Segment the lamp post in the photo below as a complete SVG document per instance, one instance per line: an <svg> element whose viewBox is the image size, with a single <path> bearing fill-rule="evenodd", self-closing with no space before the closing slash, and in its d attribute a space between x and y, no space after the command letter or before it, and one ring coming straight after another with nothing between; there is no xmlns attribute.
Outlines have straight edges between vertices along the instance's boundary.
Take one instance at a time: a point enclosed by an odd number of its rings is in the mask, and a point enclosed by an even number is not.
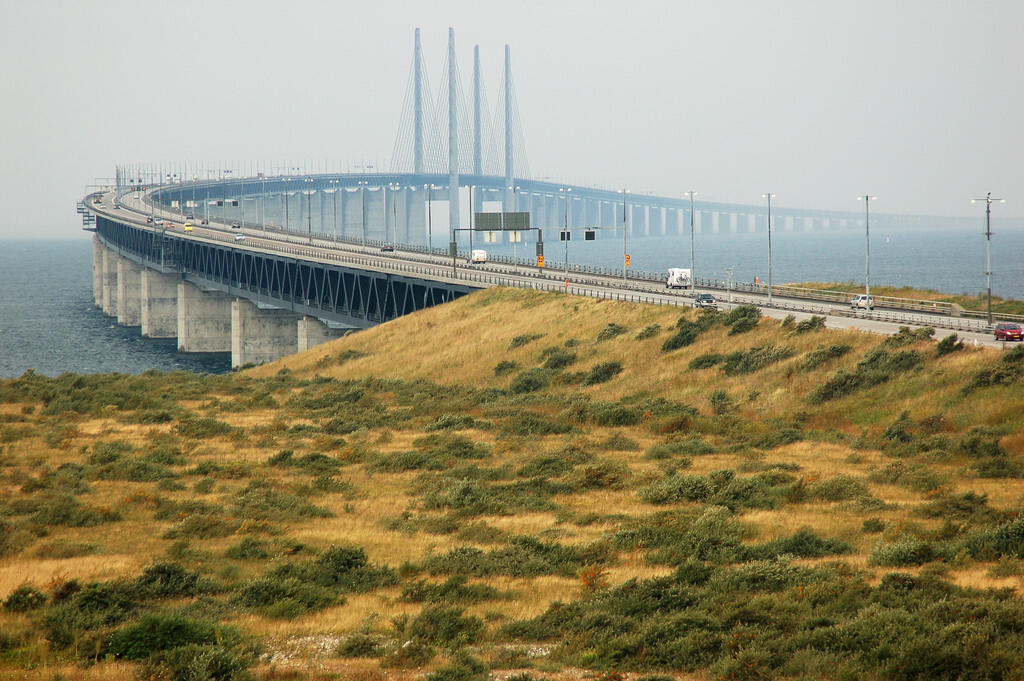
<svg viewBox="0 0 1024 681"><path fill-rule="evenodd" d="M987 293L987 317L988 323L991 327L993 320L991 306L991 276L992 272L991 263L991 230L990 226L991 204L993 201L1004 202L1005 200L1001 198L992 199L991 192L987 192L985 198L981 199L973 199L972 203L979 201L986 201L986 269L985 273L986 277Z"/></svg>
<svg viewBox="0 0 1024 681"><path fill-rule="evenodd" d="M469 188L469 237L470 259L471 265L473 260L472 256L473 246L474 222L474 216L473 191L475 189L475 185L470 185Z"/></svg>
<svg viewBox="0 0 1024 681"><path fill-rule="evenodd" d="M392 220L392 229L395 235L395 239L393 241L388 235L387 227L385 224L385 238L387 242L393 245L397 240L397 206L395 192L397 192L401 187L400 183L396 182L388 183L388 187L392 192L391 198L393 219Z"/></svg>
<svg viewBox="0 0 1024 681"><path fill-rule="evenodd" d="M285 214L284 229L286 232L289 228L289 207L288 186L288 182L290 178L286 176L283 178L284 182L284 186L283 201L285 210Z"/></svg>
<svg viewBox="0 0 1024 681"><path fill-rule="evenodd" d="M311 225L312 221L311 204L312 187L313 179L307 176L304 180L306 185L307 207L307 234L309 243L312 244L312 238Z"/></svg>
<svg viewBox="0 0 1024 681"><path fill-rule="evenodd" d="M436 188L432 183L424 186L428 192L428 250L431 254L432 252L432 191Z"/></svg>
<svg viewBox="0 0 1024 681"><path fill-rule="evenodd" d="M869 205L871 200L875 200L877 197L869 195L857 196L857 199L865 201L865 286L866 304L870 310L872 306L870 295L870 286L869 282L870 270L870 251L869 228Z"/></svg>
<svg viewBox="0 0 1024 681"><path fill-rule="evenodd" d="M260 196L261 203L260 214L263 232L265 237L267 228L266 221L266 178L264 173L261 182L261 198Z"/></svg>
<svg viewBox="0 0 1024 681"><path fill-rule="evenodd" d="M368 184L368 180L361 180L357 183L360 188L361 198L361 228L362 232L361 237L361 244L365 249L366 241L366 205L365 192Z"/></svg>
<svg viewBox="0 0 1024 681"><path fill-rule="evenodd" d="M562 237L564 244L565 257L564 264L564 270L566 285L568 285L568 245L570 236L568 229L568 208L569 194L572 190L571 187L563 187L559 189L562 194L564 205L564 227Z"/></svg>
<svg viewBox="0 0 1024 681"><path fill-rule="evenodd" d="M519 231L510 233L510 239L512 239L513 247L513 264L518 266L517 253L518 238L519 239L521 235ZM518 213L518 197L517 193L520 189L520 186L514 185L507 188L513 192L513 206Z"/></svg>
<svg viewBox="0 0 1024 681"><path fill-rule="evenodd" d="M690 255L691 265L690 272L691 290L695 291L696 284L694 248L695 234L694 229L694 197L697 192L691 190L685 193L689 195L690 203Z"/></svg>
<svg viewBox="0 0 1024 681"><path fill-rule="evenodd" d="M768 232L768 306L772 307L772 265L771 242L771 199L775 197L775 195L771 193L762 194L762 198L767 198L768 206L767 222Z"/></svg>
<svg viewBox="0 0 1024 681"><path fill-rule="evenodd" d="M337 209L338 179L331 179L329 182L332 188L333 208L333 232L334 240L337 241Z"/></svg>
<svg viewBox="0 0 1024 681"><path fill-rule="evenodd" d="M629 192L629 190L625 188L622 189L623 199L623 279L624 285L627 281L627 260L628 256L627 251L627 219L626 196Z"/></svg>

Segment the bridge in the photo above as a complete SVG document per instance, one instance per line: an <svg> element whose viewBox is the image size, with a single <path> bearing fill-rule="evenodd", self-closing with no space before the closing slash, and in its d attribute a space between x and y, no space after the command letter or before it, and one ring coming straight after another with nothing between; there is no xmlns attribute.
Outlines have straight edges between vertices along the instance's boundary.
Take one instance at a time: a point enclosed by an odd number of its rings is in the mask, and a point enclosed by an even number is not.
<svg viewBox="0 0 1024 681"><path fill-rule="evenodd" d="M484 158L485 117L478 54L475 60L472 153L465 153L466 119L454 57L454 32L450 32L444 116L431 114L417 31L405 124L399 128L391 169L385 172L370 167L332 171L274 163L211 168L198 164L130 164L117 167L112 185L87 196L78 206L86 227L94 231L94 291L96 304L124 326L140 326L144 337L177 337L180 351L231 352L233 366L269 361L338 336L346 329L363 328L458 297L483 286L509 285L684 305L692 293L663 292L663 274L630 271L624 246L622 268L605 269L576 265L552 273L542 259L544 243L558 240L560 231L585 229L598 238L627 240L653 235L768 231L768 207L648 195L532 179L521 174L526 165L511 79L510 52L506 45L502 114L494 121L503 154ZM858 213L777 208L770 213L773 231L864 229L864 217ZM947 321L950 310L916 309L914 301L890 301L906 323L916 323L908 314L941 314L917 323L980 331L984 322L961 319ZM474 243L523 243L522 258L495 258L485 266L468 263ZM525 213L529 228L482 230L479 221L482 214ZM802 310L807 306L768 282L768 289L747 286L749 294L766 294L774 307ZM935 218L872 215L873 227L935 223ZM724 283L697 277L697 286L721 287ZM442 157L442 128L447 127L447 161Z"/></svg>

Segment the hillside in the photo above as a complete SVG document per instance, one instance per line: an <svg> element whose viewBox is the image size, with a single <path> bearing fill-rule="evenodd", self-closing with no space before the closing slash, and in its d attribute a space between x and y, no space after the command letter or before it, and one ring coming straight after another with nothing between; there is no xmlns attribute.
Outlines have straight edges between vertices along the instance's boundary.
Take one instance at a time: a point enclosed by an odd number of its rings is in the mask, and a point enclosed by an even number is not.
<svg viewBox="0 0 1024 681"><path fill-rule="evenodd" d="M239 374L213 377L184 374L24 376L0 384L0 679L264 678L465 681L486 679L643 678L911 679L1019 677L1024 670L1024 518L1024 347L1004 352L935 343L919 331L888 337L828 330L816 323L760 319L752 308L717 314L492 288Z"/></svg>

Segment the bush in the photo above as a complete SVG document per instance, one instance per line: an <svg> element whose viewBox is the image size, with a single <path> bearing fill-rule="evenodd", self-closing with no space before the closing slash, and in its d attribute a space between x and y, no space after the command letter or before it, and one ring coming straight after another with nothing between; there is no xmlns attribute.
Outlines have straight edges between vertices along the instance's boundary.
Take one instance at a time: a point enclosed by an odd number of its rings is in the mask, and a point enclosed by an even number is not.
<svg viewBox="0 0 1024 681"><path fill-rule="evenodd" d="M826 317L822 316L813 315L809 318L801 321L795 325L794 333L799 334L821 330L825 328Z"/></svg>
<svg viewBox="0 0 1024 681"><path fill-rule="evenodd" d="M552 376L550 371L542 368L532 368L518 374L509 387L510 391L515 394L520 394L534 392L544 389L550 384Z"/></svg>
<svg viewBox="0 0 1024 681"><path fill-rule="evenodd" d="M653 323L644 327L641 331L636 334L635 340L642 340L655 336L661 329L661 325L657 323Z"/></svg>
<svg viewBox="0 0 1024 681"><path fill-rule="evenodd" d="M454 656L449 664L426 676L427 681L487 681L489 677L487 665L465 651L459 650Z"/></svg>
<svg viewBox="0 0 1024 681"><path fill-rule="evenodd" d="M515 362L507 360L501 360L494 368L494 374L497 376L504 376L512 373L518 369L519 365Z"/></svg>
<svg viewBox="0 0 1024 681"><path fill-rule="evenodd" d="M942 338L936 345L937 356L943 356L958 351L963 350L965 346L963 340L958 338L957 333L952 333Z"/></svg>
<svg viewBox="0 0 1024 681"><path fill-rule="evenodd" d="M558 347L549 347L542 354L544 361L542 365L544 369L555 370L562 369L576 362L577 354Z"/></svg>
<svg viewBox="0 0 1024 681"><path fill-rule="evenodd" d="M978 371L963 389L965 394L977 389L991 386L1016 384L1024 374L1024 345L1003 353L998 363L991 367Z"/></svg>
<svg viewBox="0 0 1024 681"><path fill-rule="evenodd" d="M12 592L8 596L3 602L3 606L7 611L21 613L37 609L41 607L45 604L47 599L45 594L31 585L26 583L19 586Z"/></svg>
<svg viewBox="0 0 1024 681"><path fill-rule="evenodd" d="M935 559L935 553L930 543L915 537L897 542L888 544L878 544L873 548L869 557L869 564L884 566L897 566L920 565Z"/></svg>
<svg viewBox="0 0 1024 681"><path fill-rule="evenodd" d="M598 335L596 340L599 342L609 340L626 332L628 328L615 323L609 323Z"/></svg>
<svg viewBox="0 0 1024 681"><path fill-rule="evenodd" d="M845 344L833 344L826 347L820 347L813 351L807 353L800 365L801 371L810 371L817 368L826 362L843 356L852 350L852 346Z"/></svg>
<svg viewBox="0 0 1024 681"><path fill-rule="evenodd" d="M172 681L240 681L251 678L247 670L254 661L250 655L236 649L227 648L219 645L202 645L190 644L159 652L150 657L142 666L137 674L141 679L168 679Z"/></svg>
<svg viewBox="0 0 1024 681"><path fill-rule="evenodd" d="M857 365L853 373L841 370L812 392L809 396L810 401L817 403L839 398L861 389L884 383L900 373L918 369L924 364L919 351L909 350L892 353L880 346L867 354Z"/></svg>
<svg viewBox="0 0 1024 681"><path fill-rule="evenodd" d="M738 375L752 373L772 364L788 358L794 354L792 349L783 346L767 345L754 347L747 350L730 353L723 359L723 370L726 375Z"/></svg>
<svg viewBox="0 0 1024 681"><path fill-rule="evenodd" d="M495 588L484 584L468 585L465 574L451 577L443 583L432 583L422 580L406 585L399 599L408 602L447 603L477 603L482 601L496 599L501 596Z"/></svg>
<svg viewBox="0 0 1024 681"><path fill-rule="evenodd" d="M667 339L662 346L662 350L666 352L674 350L691 345L703 330L698 324L689 321L682 317L677 325L678 331Z"/></svg>
<svg viewBox="0 0 1024 681"><path fill-rule="evenodd" d="M253 580L240 587L235 597L237 603L272 618L291 619L338 604L340 598L324 587L308 583L296 578L284 578L269 576Z"/></svg>
<svg viewBox="0 0 1024 681"><path fill-rule="evenodd" d="M188 645L212 645L223 639L223 633L212 623L198 621L175 615L146 615L136 623L116 631L105 642L102 652L121 658L136 661L145 659L156 652Z"/></svg>
<svg viewBox="0 0 1024 681"><path fill-rule="evenodd" d="M810 496L826 501L844 501L866 496L869 492L867 484L863 480L844 474L840 474L815 483L810 488Z"/></svg>
<svg viewBox="0 0 1024 681"><path fill-rule="evenodd" d="M381 645L373 638L365 634L355 634L347 639L338 646L336 654L341 657L348 658L371 657L380 657L383 652Z"/></svg>
<svg viewBox="0 0 1024 681"><path fill-rule="evenodd" d="M734 335L747 332L754 328L759 321L761 316L760 311L755 305L741 305L734 308L722 318L722 323L729 328L729 335Z"/></svg>
<svg viewBox="0 0 1024 681"><path fill-rule="evenodd" d="M624 370L622 364L616 361L601 362L592 368L583 380L583 385L592 385L609 381Z"/></svg>
<svg viewBox="0 0 1024 681"><path fill-rule="evenodd" d="M179 420L174 430L181 436L197 439L204 439L212 437L223 436L230 434L234 429L229 425L210 417L187 416Z"/></svg>
<svg viewBox="0 0 1024 681"><path fill-rule="evenodd" d="M725 355L720 353L707 353L699 356L690 361L687 367L692 370L697 370L709 368L721 363L725 359Z"/></svg>
<svg viewBox="0 0 1024 681"><path fill-rule="evenodd" d="M520 335L513 338L509 346L509 350L511 350L525 345L542 337L544 334L537 334L535 335Z"/></svg>
<svg viewBox="0 0 1024 681"><path fill-rule="evenodd" d="M413 640L430 645L463 645L475 642L483 632L483 621L474 616L463 616L463 609L447 606L428 606L409 623L408 634Z"/></svg>

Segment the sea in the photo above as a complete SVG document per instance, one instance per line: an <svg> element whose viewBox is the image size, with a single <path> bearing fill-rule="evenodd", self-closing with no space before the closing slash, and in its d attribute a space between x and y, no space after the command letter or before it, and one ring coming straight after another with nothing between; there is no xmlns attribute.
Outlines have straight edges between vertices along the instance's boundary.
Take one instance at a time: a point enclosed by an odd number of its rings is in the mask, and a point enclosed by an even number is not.
<svg viewBox="0 0 1024 681"><path fill-rule="evenodd" d="M0 240L0 379L18 376L29 370L54 377L62 373L140 373L151 369L215 374L230 371L230 357L223 353L204 355L177 352L176 340L143 339L138 328L122 327L95 307L92 286L92 245L89 233L78 233L64 240ZM920 229L870 235L870 284L875 285L911 286L945 292L976 294L985 290L985 237L979 229ZM865 270L865 235L857 232L782 232L772 232L772 283L823 281L864 283ZM768 280L768 247L766 233L694 236L694 268L699 278L748 282ZM992 237L992 294L1024 301L1024 230L1007 230ZM621 268L623 248L621 237L584 241L582 234L574 233L570 242L545 242L546 266L557 270L564 262L581 263L614 269ZM626 250L631 255L631 270L663 272L670 267L690 267L690 234L683 236L652 236L627 239ZM532 257L536 244L476 244L490 253Z"/></svg>

